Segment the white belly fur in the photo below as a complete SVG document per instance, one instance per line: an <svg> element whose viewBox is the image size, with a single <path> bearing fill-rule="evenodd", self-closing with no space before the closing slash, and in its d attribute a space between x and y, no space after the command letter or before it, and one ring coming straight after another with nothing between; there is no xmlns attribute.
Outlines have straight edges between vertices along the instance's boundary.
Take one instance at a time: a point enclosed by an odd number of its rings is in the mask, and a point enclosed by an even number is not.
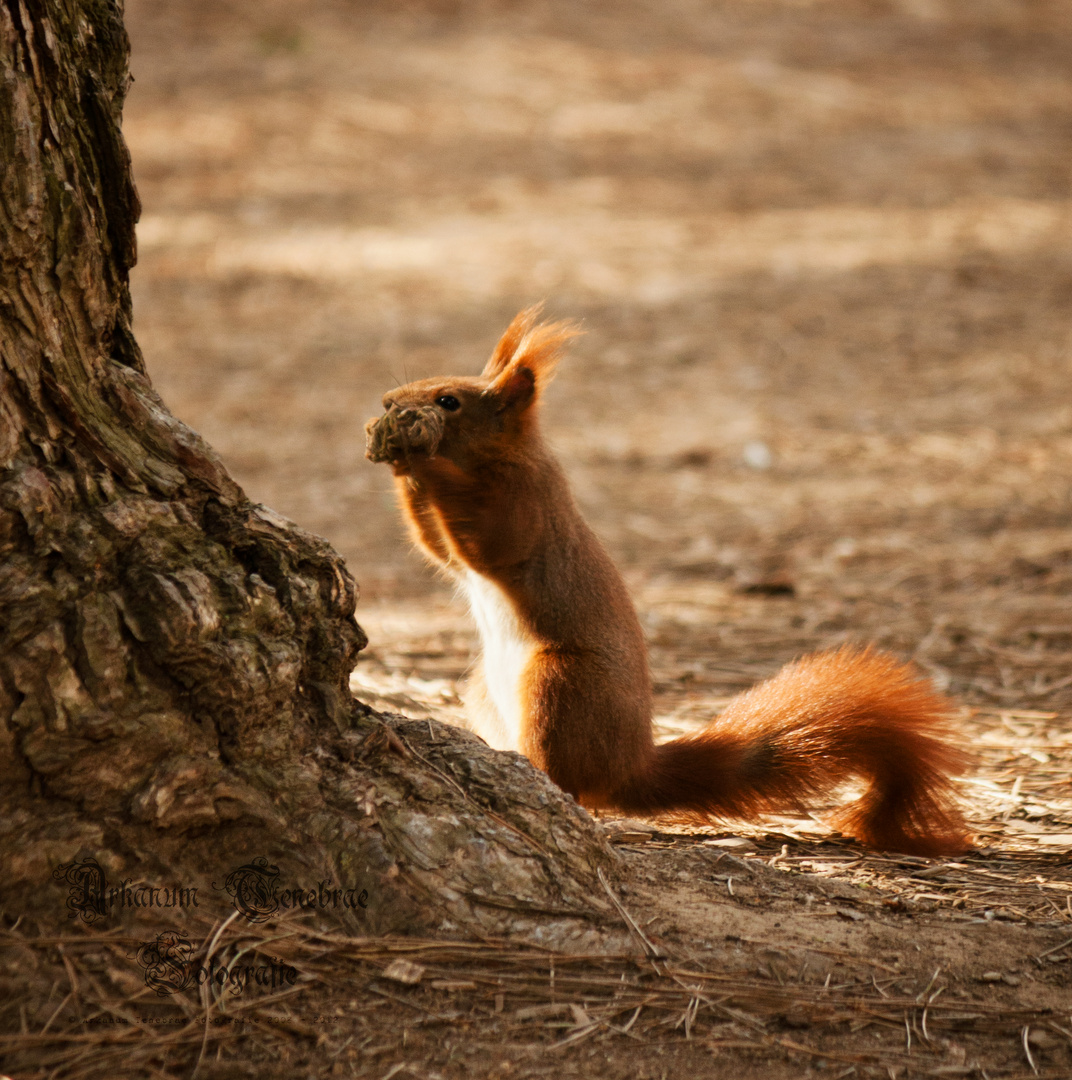
<svg viewBox="0 0 1072 1080"><path fill-rule="evenodd" d="M460 582L467 596L482 641L482 667L488 703L492 708L483 710L483 715L474 715L469 718L473 729L495 749L521 752L522 704L520 692L521 677L536 645L525 633L507 598L496 584L468 569Z"/></svg>

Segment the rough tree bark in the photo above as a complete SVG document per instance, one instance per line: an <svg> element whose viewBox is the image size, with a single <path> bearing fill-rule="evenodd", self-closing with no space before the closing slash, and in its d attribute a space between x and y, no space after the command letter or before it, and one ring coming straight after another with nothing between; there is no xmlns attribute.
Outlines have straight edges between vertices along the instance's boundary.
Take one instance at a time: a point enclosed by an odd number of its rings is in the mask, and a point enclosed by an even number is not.
<svg viewBox="0 0 1072 1080"><path fill-rule="evenodd" d="M339 913L365 931L432 929L568 934L605 908L596 872L613 857L584 813L518 756L494 753L473 737L443 725L383 719L351 698L346 680L365 638L354 619L356 584L329 545L246 498L202 438L171 416L152 388L132 332L128 275L136 255L134 229L139 207L120 125L129 51L118 0L0 0L0 159L0 862L0 903L8 915L63 916L63 888L50 875L75 859L94 858L111 879L205 883L258 856L280 867L280 880L328 880L366 890L368 907ZM201 906L229 898L205 887Z"/></svg>

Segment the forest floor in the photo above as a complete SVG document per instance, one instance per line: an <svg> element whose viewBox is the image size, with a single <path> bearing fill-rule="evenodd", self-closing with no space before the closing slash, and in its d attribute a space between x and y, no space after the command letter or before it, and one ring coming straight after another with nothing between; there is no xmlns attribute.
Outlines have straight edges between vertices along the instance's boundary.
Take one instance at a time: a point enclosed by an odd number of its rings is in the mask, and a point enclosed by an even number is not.
<svg viewBox="0 0 1072 1080"><path fill-rule="evenodd" d="M953 861L864 852L813 816L694 828L604 819L622 857L620 947L611 955L557 956L516 942L412 943L424 973L390 966L406 947L368 941L297 998L248 1005L265 1022L258 1034L222 1029L205 1042L198 1076L523 1077L1072 1077L1072 1049L1072 13L1061 0L820 0L394 3L126 0L135 80L124 122L143 204L134 324L154 382L173 412L206 435L249 494L335 544L363 588L357 617L371 639L352 681L362 701L412 717L455 718L475 636L465 610L407 547L385 471L364 462L362 426L394 383L437 373L477 373L512 313L538 299L586 327L546 398L545 423L585 514L625 573L650 641L660 737L697 728L737 692L804 651L869 640L917 663L963 706L958 725L978 762L959 787L978 847Z"/></svg>

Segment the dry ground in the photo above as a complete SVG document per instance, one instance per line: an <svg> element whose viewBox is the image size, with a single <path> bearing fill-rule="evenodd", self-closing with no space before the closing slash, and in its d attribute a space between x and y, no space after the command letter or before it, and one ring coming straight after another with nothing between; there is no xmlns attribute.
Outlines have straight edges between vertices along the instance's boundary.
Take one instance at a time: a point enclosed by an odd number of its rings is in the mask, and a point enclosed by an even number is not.
<svg viewBox="0 0 1072 1080"><path fill-rule="evenodd" d="M961 790L981 847L961 860L936 862L864 854L812 818L699 830L614 824L623 853L622 906L665 959L637 960L637 934L603 939L626 958L556 958L512 943L411 944L426 972L416 987L383 976L404 945L299 937L291 955L308 979L297 998L252 1000L245 1013L261 1027L221 1026L204 1044L193 1007L165 1050L131 1007L100 1068L140 1052L145 1076L201 1056L201 1076L274 1075L266 1054L290 1075L679 1077L1072 1076L1072 618L1072 397L1072 8L1058 0L621 0L599 5L429 0L425 3L127 0L135 79L125 120L144 206L134 323L156 385L174 412L206 434L250 494L333 541L364 590L358 615L372 642L353 679L362 699L409 716L452 716L474 639L464 611L406 548L383 471L363 462L362 424L395 380L477 370L509 316L538 297L587 328L547 398L546 421L586 514L626 573L650 638L663 734L702 724L727 696L808 649L867 639L917 661L965 706L961 725L980 762ZM63 1042L36 1042L41 1074L89 1075ZM103 984L91 1007L119 1015Z"/></svg>

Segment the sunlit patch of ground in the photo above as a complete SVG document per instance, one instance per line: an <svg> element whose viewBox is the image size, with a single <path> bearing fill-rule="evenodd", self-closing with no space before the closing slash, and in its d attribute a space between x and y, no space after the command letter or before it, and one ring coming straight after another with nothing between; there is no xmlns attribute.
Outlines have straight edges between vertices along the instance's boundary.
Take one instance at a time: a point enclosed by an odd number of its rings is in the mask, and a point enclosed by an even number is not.
<svg viewBox="0 0 1072 1080"><path fill-rule="evenodd" d="M1025 853L1067 852L1072 846L1072 724L1057 712L983 706L964 709L954 724L976 756L977 766L960 780L960 794L980 848ZM354 693L373 707L417 719L431 717L464 724L463 679L478 644L461 602L442 601L431 607L423 602L373 604L363 614L363 625L372 642L350 680ZM753 659L760 645L755 634L734 649L717 654L675 652L670 664L655 667L657 741L666 741L699 729L725 707L727 684L747 685L772 672L773 664ZM829 828L821 824L823 806L812 819L779 818L773 834L765 823L734 823L734 832L761 840L769 836L814 837L830 835ZM651 587L643 594L649 610L667 618L673 611L694 622L704 591L694 589L686 598ZM1072 873L1068 885L1056 886L1055 905L1047 900L1045 889L1035 889L1042 913L1072 920ZM766 643L784 649L798 643L775 636ZM709 612L704 626L716 626L721 607Z"/></svg>

